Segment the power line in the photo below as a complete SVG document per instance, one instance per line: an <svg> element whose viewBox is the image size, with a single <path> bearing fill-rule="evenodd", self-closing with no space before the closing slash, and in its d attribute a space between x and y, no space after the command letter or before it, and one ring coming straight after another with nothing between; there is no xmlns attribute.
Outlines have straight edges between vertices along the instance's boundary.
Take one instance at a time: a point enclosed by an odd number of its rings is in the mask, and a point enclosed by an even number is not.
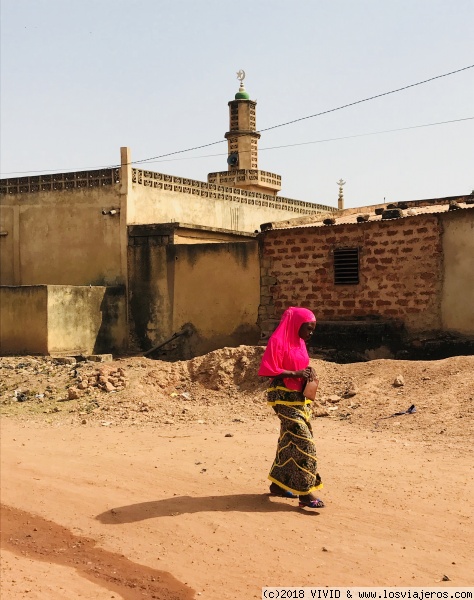
<svg viewBox="0 0 474 600"><path fill-rule="evenodd" d="M349 103L330 109L283 123L259 130L259 132L267 131L282 127L337 111L382 97L403 91L420 85L474 68L474 64L462 68L439 75L411 84ZM219 144L224 143L225 139L209 143L148 158L133 161L129 164L141 164L158 160L166 157L193 151ZM65 170L63 169L57 169L53 170L34 171L26 171L22 172L16 171L8 173L2 173L6 175L16 173L18 174L56 172ZM114 165L98 166L80 170L86 170L108 168L115 168L121 165L115 164Z"/></svg>
<svg viewBox="0 0 474 600"><path fill-rule="evenodd" d="M402 91L414 87L445 77L473 68L474 64L446 73L432 77L428 79L404 86L396 89L359 100L331 109L300 118L259 130L259 132L263 132L282 127L298 122L340 110L365 102ZM149 158L136 161L132 161L132 164L139 164L162 158L203 148L221 143L225 140L221 140L211 143L183 150L173 152Z"/></svg>
<svg viewBox="0 0 474 600"><path fill-rule="evenodd" d="M333 112L352 106L405 90L414 87L448 76L473 68L474 64L447 73L432 77L428 79L412 84L407 85L387 92L382 93L360 100L356 101L331 109L300 118L281 124L260 130L261 132L270 130L319 116Z"/></svg>
<svg viewBox="0 0 474 600"><path fill-rule="evenodd" d="M322 143L377 135L389 133L429 127L453 123L470 120L474 120L474 116L468 117L438 122L416 125L393 129L351 135L305 142L268 147L263 148L259 148L259 152L270 150L281 149L292 147ZM226 156L228 153L219 153L215 154L203 155L181 158L173 158L155 161L156 163L192 160L222 156ZM241 153L250 152L250 150L244 151Z"/></svg>

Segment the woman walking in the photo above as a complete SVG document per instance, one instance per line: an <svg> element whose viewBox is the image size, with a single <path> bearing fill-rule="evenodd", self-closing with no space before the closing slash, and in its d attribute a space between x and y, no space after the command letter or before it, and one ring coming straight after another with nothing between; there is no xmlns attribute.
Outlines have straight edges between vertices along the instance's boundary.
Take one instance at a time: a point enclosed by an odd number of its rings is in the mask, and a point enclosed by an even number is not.
<svg viewBox="0 0 474 600"><path fill-rule="evenodd" d="M309 357L306 345L314 331L316 326L316 318L309 309L298 307L289 307L284 313L277 328L270 338L262 358L258 375L273 378L267 391L267 398L280 420L281 426L276 455L268 477L271 481L270 494L293 498L299 497L299 507L320 508L324 507L324 502L315 495L315 491L323 487L317 468L317 458L310 420L310 406L311 400L305 397L303 390L306 383L317 379L314 370L309 365Z"/></svg>

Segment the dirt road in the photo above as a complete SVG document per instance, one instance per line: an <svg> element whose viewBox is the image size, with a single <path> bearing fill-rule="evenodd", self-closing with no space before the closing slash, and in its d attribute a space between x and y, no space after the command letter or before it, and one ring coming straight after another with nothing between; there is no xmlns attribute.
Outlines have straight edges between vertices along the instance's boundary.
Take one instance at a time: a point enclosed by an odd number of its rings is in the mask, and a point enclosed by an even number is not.
<svg viewBox="0 0 474 600"><path fill-rule="evenodd" d="M108 410L108 423L95 420L79 426L74 419L49 422L36 418L3 417L1 426L2 532L2 599L118 599L159 598L164 600L198 598L213 600L260 598L262 585L301 586L474 586L473 553L473 477L472 438L463 436L471 417L463 413L456 436L443 433L443 412L423 411L386 420L380 428L362 418L351 423L347 418L316 418L314 422L326 508L316 511L297 509L295 501L269 497L266 476L274 455L279 426L269 409L239 409L238 421L222 396L222 405L208 406L213 418L166 424L115 419ZM471 357L440 361L438 372L471 370ZM353 378L368 365L350 366ZM371 386L380 373L372 363ZM347 366L328 366L348 374ZM445 400L454 411L455 397Z"/></svg>

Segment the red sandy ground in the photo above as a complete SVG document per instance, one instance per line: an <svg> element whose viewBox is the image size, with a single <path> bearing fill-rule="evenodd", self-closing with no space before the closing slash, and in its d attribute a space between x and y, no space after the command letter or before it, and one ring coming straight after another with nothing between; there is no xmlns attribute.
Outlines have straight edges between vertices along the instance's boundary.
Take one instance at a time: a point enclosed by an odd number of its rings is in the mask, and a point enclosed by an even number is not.
<svg viewBox="0 0 474 600"><path fill-rule="evenodd" d="M266 476L274 455L278 430L277 420L265 405L262 386L255 374L262 348L223 349L186 362L167 363L140 358L125 358L100 367L124 369L128 386L123 391L107 394L94 386L76 400L67 402L67 387L96 372L97 364L83 363L77 368L38 357L0 358L0 389L2 401L1 448L2 557L1 600L34 599L207 599L211 600L260 598L262 586L474 586L473 551L473 474L474 357L455 357L441 361L417 362L383 360L347 365L311 361L321 378L320 401L315 406L314 428L324 486L320 494L327 506L319 511L299 510L294 500L269 497ZM413 404L418 408L416 414L385 418ZM393 384L396 375L404 376L405 385L397 388ZM19 403L12 393L24 392L29 399ZM356 386L354 396L342 398L351 384Z"/></svg>

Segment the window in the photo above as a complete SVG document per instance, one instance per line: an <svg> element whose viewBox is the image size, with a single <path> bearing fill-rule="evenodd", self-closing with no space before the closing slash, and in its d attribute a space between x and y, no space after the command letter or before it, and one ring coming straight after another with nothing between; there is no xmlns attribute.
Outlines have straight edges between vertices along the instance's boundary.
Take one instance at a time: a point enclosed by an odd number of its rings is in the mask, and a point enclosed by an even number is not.
<svg viewBox="0 0 474 600"><path fill-rule="evenodd" d="M334 283L337 285L351 285L359 283L359 248L336 248L334 251Z"/></svg>

